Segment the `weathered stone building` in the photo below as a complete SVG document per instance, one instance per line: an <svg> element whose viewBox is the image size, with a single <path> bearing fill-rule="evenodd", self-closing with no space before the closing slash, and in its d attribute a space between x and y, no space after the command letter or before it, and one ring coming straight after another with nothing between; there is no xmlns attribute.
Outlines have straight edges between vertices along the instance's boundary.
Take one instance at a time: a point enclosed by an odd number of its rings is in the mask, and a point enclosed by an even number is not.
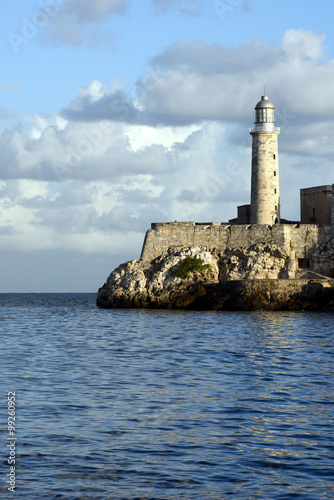
<svg viewBox="0 0 334 500"><path fill-rule="evenodd" d="M333 195L334 189L334 184L332 185L327 185L302 189L300 191L300 204L301 224L315 224L324 225L334 223L334 199Z"/></svg>

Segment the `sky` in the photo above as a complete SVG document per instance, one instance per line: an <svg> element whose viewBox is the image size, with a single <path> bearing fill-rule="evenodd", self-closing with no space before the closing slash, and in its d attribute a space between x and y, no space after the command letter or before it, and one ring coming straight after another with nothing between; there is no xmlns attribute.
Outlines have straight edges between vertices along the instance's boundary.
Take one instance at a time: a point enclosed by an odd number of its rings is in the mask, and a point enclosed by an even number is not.
<svg viewBox="0 0 334 500"><path fill-rule="evenodd" d="M299 220L299 189L334 183L334 32L332 28L334 5L332 0L304 1L224 0L17 0L3 5L0 21L0 48L3 67L0 83L0 292L96 292L114 268L126 261L139 258L145 233L152 222L183 221L226 221L237 216L236 207L250 202L251 144L249 129L254 124L254 107L265 91L276 108L276 125L280 127L279 156L281 217L292 220Z"/></svg>

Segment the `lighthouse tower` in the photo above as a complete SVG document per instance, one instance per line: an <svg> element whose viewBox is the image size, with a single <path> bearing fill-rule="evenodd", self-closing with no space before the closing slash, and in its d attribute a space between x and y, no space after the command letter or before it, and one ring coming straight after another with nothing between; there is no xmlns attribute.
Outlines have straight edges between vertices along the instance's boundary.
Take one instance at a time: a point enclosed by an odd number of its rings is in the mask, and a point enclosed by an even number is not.
<svg viewBox="0 0 334 500"><path fill-rule="evenodd" d="M250 224L263 224L272 225L280 221L279 175L278 166L278 149L277 138L280 132L279 128L275 126L274 106L267 96L262 96L261 101L255 106L255 125L249 130L252 137L252 159L251 192Z"/></svg>

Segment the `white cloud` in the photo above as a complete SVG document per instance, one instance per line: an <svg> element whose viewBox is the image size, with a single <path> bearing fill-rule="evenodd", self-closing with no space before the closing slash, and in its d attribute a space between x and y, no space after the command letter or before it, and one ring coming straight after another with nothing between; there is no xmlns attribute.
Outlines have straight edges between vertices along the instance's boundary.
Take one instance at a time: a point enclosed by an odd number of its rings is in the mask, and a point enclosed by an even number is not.
<svg viewBox="0 0 334 500"><path fill-rule="evenodd" d="M236 47L223 46L216 43L211 45L201 41L177 42L166 49L152 60L152 69L137 81L137 93L135 97L127 96L121 88L110 90L99 82L93 82L87 87L81 89L79 94L63 111L63 116L68 120L87 121L109 120L154 127L158 125L171 126L182 126L202 123L206 120L221 120L241 123L245 125L253 119L253 107L263 90L264 83L276 106L278 121L285 125L293 116L308 122L326 117L330 120L334 114L334 98L331 91L331 83L334 77L334 60L322 61L324 38L309 31L289 30L275 46L269 47L255 40L250 40Z"/></svg>
<svg viewBox="0 0 334 500"><path fill-rule="evenodd" d="M149 91L142 93L146 107L161 116L165 113L170 119L179 120L207 118L216 119L219 112L222 119L240 119L245 116L252 95L257 96L265 84L270 94L274 94L278 103L283 102L292 110L304 113L333 113L333 102L330 91L330 83L333 78L333 61L321 62L319 58L322 52L322 37L306 32L291 30L285 34L282 41L271 49L262 43L250 40L236 48L221 46L217 44L209 45L203 42L179 42L174 44L154 59L153 63L155 67L154 80L149 75L147 85ZM313 46L312 50L305 49Z"/></svg>
<svg viewBox="0 0 334 500"><path fill-rule="evenodd" d="M64 11L74 15L80 20L95 22L111 14L116 13L124 13L126 9L127 5L127 0L94 0L94 3L90 0L69 0L66 5Z"/></svg>
<svg viewBox="0 0 334 500"><path fill-rule="evenodd" d="M119 134L119 140L114 145L111 133L106 143L98 144L94 153L81 158L77 165L65 172L61 180L51 174L52 166L66 153L62 150L69 143L73 149L78 143L78 133L90 136L91 123L78 127L77 123L67 125L61 132L49 124L38 139L31 140L14 130L12 140L20 144L20 154L15 156L12 150L12 162L16 162L16 176L22 180L3 180L0 192L0 212L7 215L0 220L3 231L13 228L15 232L2 241L0 247L7 249L12 245L16 246L21 237L20 248L28 250L57 248L61 246L73 251L75 242L79 242L76 251L82 251L82 234L90 240L89 248L98 250L102 238L114 238L123 233L143 236L151 221L178 218L204 218L208 207L218 192L212 193L204 186L217 178L216 151L225 129L216 124L209 124L194 131L190 128L161 130L161 138L155 129L150 145L146 135L141 146L134 126L127 127L116 124L114 131ZM183 193L188 189L196 193L196 203L183 203ZM49 170L41 168L39 161L47 162ZM136 148L130 147L133 140ZM221 176L219 181L224 189ZM141 127L137 126L138 136ZM199 213L199 206L204 212ZM39 128L42 120L38 120Z"/></svg>
<svg viewBox="0 0 334 500"><path fill-rule="evenodd" d="M152 119L158 122L179 124L196 122L205 119L218 119L244 122L249 121L250 104L255 103L265 83L267 91L274 100L278 111L285 109L287 113L316 118L332 117L334 113L334 98L330 88L334 77L334 64L332 60L322 61L324 37L308 31L291 30L286 32L281 41L273 47L268 47L261 42L250 40L236 47L230 47L196 41L190 42L176 42L153 59L154 71L146 78L144 86L139 86L143 106Z"/></svg>
<svg viewBox="0 0 334 500"><path fill-rule="evenodd" d="M322 57L324 52L324 47L323 43L325 39L325 35L319 35L309 30L295 29L290 29L284 33L280 44L281 48L288 60L301 60L318 59Z"/></svg>
<svg viewBox="0 0 334 500"><path fill-rule="evenodd" d="M116 14L124 14L127 8L128 0L96 0L92 2L91 0L67 0L61 8L49 15L49 21L46 26L45 32L47 36L54 40L59 40L68 45L77 46L81 45L84 40L88 38L89 42L97 45L102 36L101 32L97 33L93 26L103 21L111 15ZM45 11L49 12L46 6Z"/></svg>
<svg viewBox="0 0 334 500"><path fill-rule="evenodd" d="M284 128L282 133L283 137L284 150L287 152L292 154L312 157L325 158L334 161L334 145L333 141L334 131L334 120L326 122L321 121L314 123L314 122L306 125L297 123L299 124L295 128L292 123L289 129L289 134L284 134Z"/></svg>
<svg viewBox="0 0 334 500"><path fill-rule="evenodd" d="M109 90L107 86L96 80L90 82L90 85L79 88L79 95L73 100L69 104L66 109L61 110L65 119L85 122L90 121L95 121L106 120L133 123L143 123L145 119L140 110L129 97L125 94L123 90L119 88Z"/></svg>

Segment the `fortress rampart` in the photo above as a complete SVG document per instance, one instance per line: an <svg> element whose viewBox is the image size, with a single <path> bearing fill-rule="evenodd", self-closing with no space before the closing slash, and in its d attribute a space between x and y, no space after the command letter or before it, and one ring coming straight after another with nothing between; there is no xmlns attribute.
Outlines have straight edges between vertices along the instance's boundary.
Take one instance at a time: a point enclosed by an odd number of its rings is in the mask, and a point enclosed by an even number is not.
<svg viewBox="0 0 334 500"><path fill-rule="evenodd" d="M273 226L261 224L234 225L216 222L212 223L198 223L190 221L184 222L152 223L151 228L146 233L140 260L145 261L150 261L158 256L166 253L169 247L177 248L202 247L209 251L215 251L222 252L228 249L243 247L247 248L254 244L264 243L275 244L286 249L288 253L294 253L296 259L308 258L308 252L316 245L326 240L333 235L333 226L329 225L322 226L311 224L278 224Z"/></svg>

